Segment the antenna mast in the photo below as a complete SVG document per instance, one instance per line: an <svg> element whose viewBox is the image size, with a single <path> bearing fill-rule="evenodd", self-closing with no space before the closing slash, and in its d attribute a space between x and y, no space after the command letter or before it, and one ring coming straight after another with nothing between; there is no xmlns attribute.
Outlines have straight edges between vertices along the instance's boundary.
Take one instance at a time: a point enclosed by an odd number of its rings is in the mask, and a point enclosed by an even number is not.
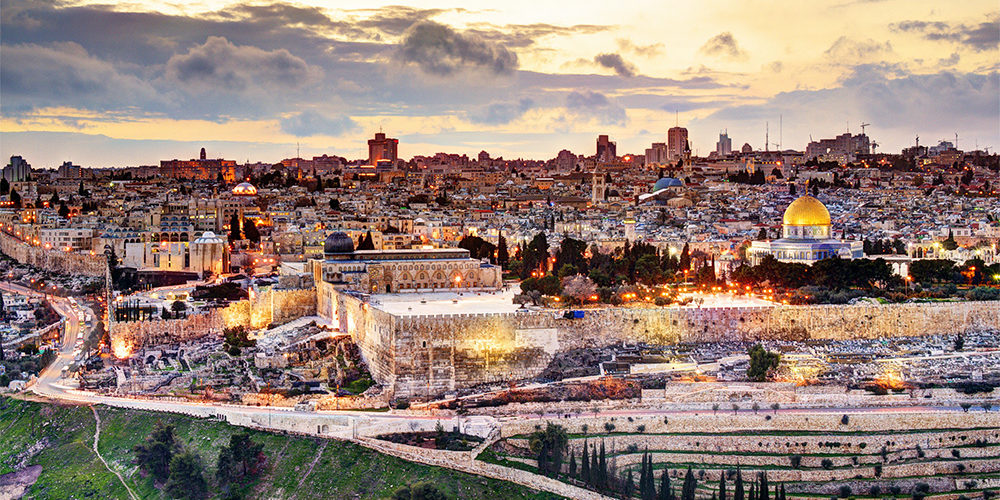
<svg viewBox="0 0 1000 500"><path fill-rule="evenodd" d="M766 122L765 129L765 152L769 152L769 124L770 123Z"/></svg>

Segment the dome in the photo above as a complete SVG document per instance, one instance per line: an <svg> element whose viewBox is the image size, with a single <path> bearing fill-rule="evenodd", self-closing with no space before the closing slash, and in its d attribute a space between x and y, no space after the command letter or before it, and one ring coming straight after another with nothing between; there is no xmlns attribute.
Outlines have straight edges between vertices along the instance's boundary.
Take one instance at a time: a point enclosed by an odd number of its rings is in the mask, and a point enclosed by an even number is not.
<svg viewBox="0 0 1000 500"><path fill-rule="evenodd" d="M679 180L675 178L668 177L658 179L654 185L653 190L654 192L659 190L668 188L673 187L683 187L683 183Z"/></svg>
<svg viewBox="0 0 1000 500"><path fill-rule="evenodd" d="M211 231L207 231L198 238L194 240L193 244L221 244L226 243L221 238Z"/></svg>
<svg viewBox="0 0 1000 500"><path fill-rule="evenodd" d="M809 195L805 195L793 201L788 207L784 213L783 220L783 224L789 226L827 226L831 224L830 214L824 204L817 199Z"/></svg>
<svg viewBox="0 0 1000 500"><path fill-rule="evenodd" d="M248 182L242 182L234 187L232 190L232 194L238 196L253 196L257 195L257 188Z"/></svg>
<svg viewBox="0 0 1000 500"><path fill-rule="evenodd" d="M326 239L324 245L324 254L340 254L353 253L355 249L353 239L345 233L340 231L330 234Z"/></svg>

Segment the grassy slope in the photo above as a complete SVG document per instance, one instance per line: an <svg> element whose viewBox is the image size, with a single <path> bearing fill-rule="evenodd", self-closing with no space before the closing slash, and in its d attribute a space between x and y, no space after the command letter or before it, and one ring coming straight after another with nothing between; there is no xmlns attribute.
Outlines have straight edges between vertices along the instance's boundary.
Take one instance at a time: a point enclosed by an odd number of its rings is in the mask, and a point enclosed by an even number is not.
<svg viewBox="0 0 1000 500"><path fill-rule="evenodd" d="M345 498L387 498L402 485L423 480L431 481L449 492L454 499L542 499L554 497L512 484L440 468L421 465L384 455L350 443L251 431L254 440L263 443L268 462L263 477L240 488L247 498L319 498L331 496ZM26 463L44 466L42 475L28 494L34 498L61 498L92 496L104 498L128 498L118 479L106 470L91 449L95 422L89 407L58 406L0 398L0 474L11 472L16 457L41 440L46 446ZM244 429L221 422L196 419L177 415L127 410L98 406L102 422L99 448L106 461L128 480L131 488L142 498L163 498L150 479L142 476L132 462L131 448L146 438L158 422L173 424L179 439L187 449L196 451L203 458L208 475L212 475L219 450L229 440L229 436Z"/></svg>

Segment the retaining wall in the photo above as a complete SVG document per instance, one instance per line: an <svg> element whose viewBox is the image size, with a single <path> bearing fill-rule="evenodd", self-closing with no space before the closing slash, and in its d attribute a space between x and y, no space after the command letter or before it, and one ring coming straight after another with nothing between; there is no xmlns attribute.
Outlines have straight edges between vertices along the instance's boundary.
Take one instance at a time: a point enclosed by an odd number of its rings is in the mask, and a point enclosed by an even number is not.
<svg viewBox="0 0 1000 500"><path fill-rule="evenodd" d="M558 352L574 349L601 347L622 342L660 344L691 342L828 339L837 340L962 333L973 331L1000 331L1000 302L959 302L922 304L789 306L705 309L684 307L587 309L581 319L563 319L561 310L490 314L394 316L321 282L318 286L317 313L353 336L377 381L385 385L398 397L429 397L480 384L529 379L540 374Z"/></svg>

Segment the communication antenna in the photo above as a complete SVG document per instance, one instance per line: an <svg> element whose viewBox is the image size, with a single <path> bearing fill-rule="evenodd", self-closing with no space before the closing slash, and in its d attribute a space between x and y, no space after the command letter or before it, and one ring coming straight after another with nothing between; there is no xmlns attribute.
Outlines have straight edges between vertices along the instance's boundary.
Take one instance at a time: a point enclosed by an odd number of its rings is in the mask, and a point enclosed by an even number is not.
<svg viewBox="0 0 1000 500"><path fill-rule="evenodd" d="M779 139L778 148L780 152L782 150L782 146L783 124L783 115L779 113Z"/></svg>
<svg viewBox="0 0 1000 500"><path fill-rule="evenodd" d="M958 140L959 136L957 132L955 132L955 141L954 145L956 150L960 149L959 148L959 144Z"/></svg>
<svg viewBox="0 0 1000 500"><path fill-rule="evenodd" d="M765 124L765 152L769 151L769 124L767 121Z"/></svg>
<svg viewBox="0 0 1000 500"><path fill-rule="evenodd" d="M675 127L679 127L679 111L677 110L675 110Z"/></svg>
<svg viewBox="0 0 1000 500"><path fill-rule="evenodd" d="M297 143L296 158L300 158L300 145L298 141Z"/></svg>

